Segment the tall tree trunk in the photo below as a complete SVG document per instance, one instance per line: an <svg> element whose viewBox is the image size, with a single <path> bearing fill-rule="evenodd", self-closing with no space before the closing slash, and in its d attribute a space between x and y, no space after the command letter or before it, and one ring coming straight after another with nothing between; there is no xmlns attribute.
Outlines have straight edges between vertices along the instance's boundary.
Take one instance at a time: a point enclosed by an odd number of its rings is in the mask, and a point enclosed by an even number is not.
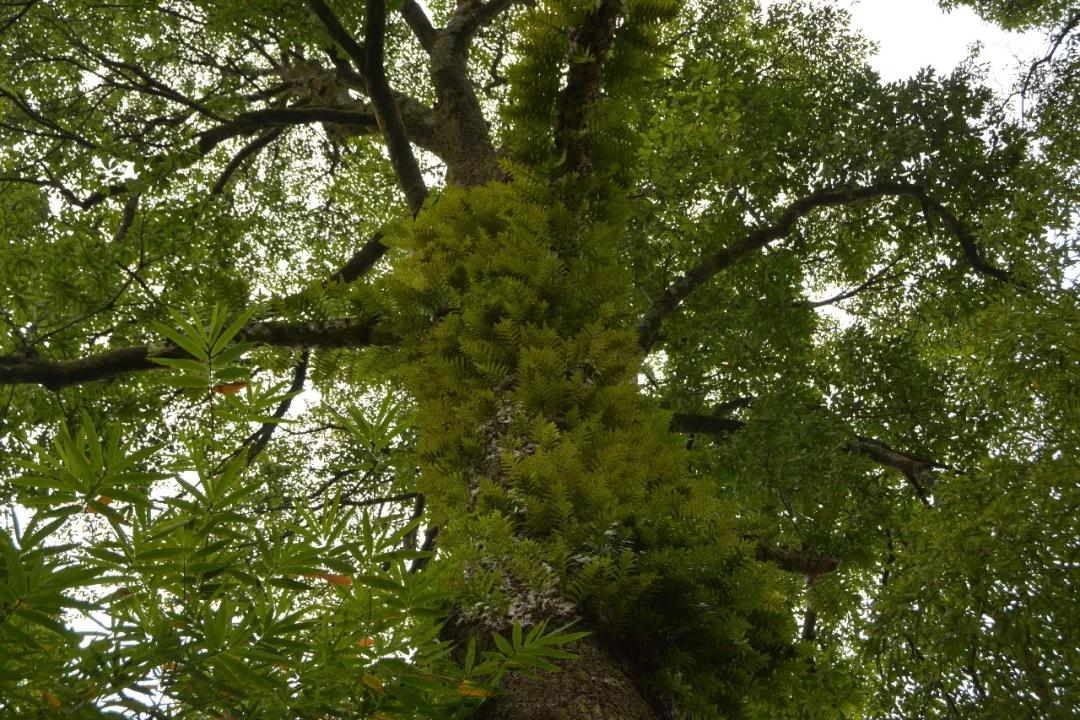
<svg viewBox="0 0 1080 720"><path fill-rule="evenodd" d="M657 717L619 665L594 642L584 639L571 648L580 656L576 661L562 661L563 672L551 672L528 676L518 673L508 676L501 689L504 693L486 704L478 715L478 720L653 720Z"/></svg>

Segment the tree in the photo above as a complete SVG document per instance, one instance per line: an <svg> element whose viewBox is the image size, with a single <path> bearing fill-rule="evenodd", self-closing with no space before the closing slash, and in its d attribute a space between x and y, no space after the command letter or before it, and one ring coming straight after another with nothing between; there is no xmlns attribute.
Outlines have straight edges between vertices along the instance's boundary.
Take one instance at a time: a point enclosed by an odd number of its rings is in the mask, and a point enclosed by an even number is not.
<svg viewBox="0 0 1080 720"><path fill-rule="evenodd" d="M380 718L1072 717L1080 703L1077 605L1080 400L1077 287L1077 15L1069 2L967 3L1008 27L1045 27L1049 51L1019 74L1020 113L984 86L979 66L884 84L866 64L870 48L831 4L681 3L676 0L348 2L337 0L157 1L21 0L5 4L0 100L3 303L0 319L0 486L9 511L0 531L0 709L9 717Z"/></svg>

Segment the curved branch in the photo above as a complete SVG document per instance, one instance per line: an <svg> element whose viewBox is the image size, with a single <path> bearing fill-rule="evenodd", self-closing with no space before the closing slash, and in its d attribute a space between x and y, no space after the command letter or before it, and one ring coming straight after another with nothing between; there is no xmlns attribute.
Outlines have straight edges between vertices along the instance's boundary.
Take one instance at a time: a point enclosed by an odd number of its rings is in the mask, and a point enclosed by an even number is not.
<svg viewBox="0 0 1080 720"><path fill-rule="evenodd" d="M910 454L896 450L877 439L858 436L841 447L843 452L862 455L882 466L898 470L906 477L923 504L930 506L929 492L939 479L935 470L946 466L936 462L918 458ZM692 434L704 434L719 438L741 430L746 425L744 421L718 414L674 413L669 426L669 431Z"/></svg>
<svg viewBox="0 0 1080 720"><path fill-rule="evenodd" d="M299 361L294 370L293 379L285 397L278 405L271 417L277 420L283 420L291 406L292 401L303 389L306 381L310 357L310 348L305 348ZM244 444L249 444L246 462L250 466L269 442L280 423L276 422L264 422L259 429L247 438Z"/></svg>
<svg viewBox="0 0 1080 720"><path fill-rule="evenodd" d="M371 131L377 127L375 117L368 113L332 108L309 107L271 109L242 113L232 120L204 131L199 136L195 154L189 154L183 164L190 164L207 155L219 144L229 139L267 129L292 125L325 122ZM129 192L130 186L127 182L114 183L81 199L72 191L53 178L46 180L12 177L3 177L0 181L11 182L23 182L40 186L55 188L68 202L85 210L90 209L117 195ZM162 164L168 159L168 155L159 155L149 159L151 166Z"/></svg>
<svg viewBox="0 0 1080 720"><path fill-rule="evenodd" d="M835 304L854 297L869 289L885 282L902 278L905 272L899 271L894 273L890 272L904 257L899 254L880 269L854 288L823 299L814 301L808 300L794 302L795 307L810 309L814 309Z"/></svg>
<svg viewBox="0 0 1080 720"><path fill-rule="evenodd" d="M918 458L895 450L883 442L870 438L860 437L844 445L844 451L864 455L881 465L898 470L907 478L921 502L928 507L932 506L929 496L929 492L939 478L933 468L940 466L936 463Z"/></svg>
<svg viewBox="0 0 1080 720"><path fill-rule="evenodd" d="M99 148L97 144L79 134L72 131L34 109L26 99L15 93L11 92L0 86L0 97L5 97L21 112L34 123L52 131L55 138L72 142L88 150L95 150Z"/></svg>
<svg viewBox="0 0 1080 720"><path fill-rule="evenodd" d="M221 194L229 182L232 176L244 163L250 157L256 154L280 136L283 131L283 127L276 127L263 133L240 150L229 163L211 190L211 194Z"/></svg>
<svg viewBox="0 0 1080 720"><path fill-rule="evenodd" d="M774 224L753 231L741 241L705 258L685 274L670 284L641 319L638 326L639 346L644 352L650 349L664 319L674 311L692 291L708 282L719 273L753 252L789 235L794 229L797 221L814 210L825 207L840 206L886 197L907 197L917 200L929 211L935 213L956 237L971 268L977 272L1004 282L1010 282L1010 274L993 266L983 256L972 233L950 210L918 185L898 182L881 182L866 187L817 191L792 203Z"/></svg>
<svg viewBox="0 0 1080 720"><path fill-rule="evenodd" d="M71 385L108 379L135 372L162 369L162 365L155 363L153 358L182 358L188 356L183 350L170 344L160 345L142 345L112 350L73 360L49 360L39 356L23 355L0 357L0 385L21 384L39 384L54 391ZM269 346L292 347L328 347L333 348L356 347L387 343L389 339L380 333L375 321L360 321L347 319L313 323L291 323L272 321L251 323L237 335L238 340Z"/></svg>
<svg viewBox="0 0 1080 720"><path fill-rule="evenodd" d="M1026 99L1032 81L1040 66L1051 63L1058 50L1068 35L1080 25L1080 10L1076 10L1057 33L1053 36L1051 44L1045 55L1032 62L1021 84L1019 92L1021 100L1021 118L1024 112L1023 104Z"/></svg>

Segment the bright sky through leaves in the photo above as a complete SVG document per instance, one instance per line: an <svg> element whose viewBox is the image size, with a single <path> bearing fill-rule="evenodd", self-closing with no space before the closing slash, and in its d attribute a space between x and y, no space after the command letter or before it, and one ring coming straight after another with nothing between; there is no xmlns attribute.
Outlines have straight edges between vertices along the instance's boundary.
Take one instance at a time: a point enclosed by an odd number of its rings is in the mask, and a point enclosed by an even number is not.
<svg viewBox="0 0 1080 720"><path fill-rule="evenodd" d="M969 7L959 7L947 12L943 11L934 0L846 0L839 5L851 11L853 25L868 38L878 44L878 51L870 62L886 81L905 79L923 67L931 66L942 73L947 73L967 59L974 44L981 43L980 60L990 64L989 82L996 90L1007 92L1015 77L1016 68L1044 50L1045 40L1041 31L1011 32L980 19ZM763 7L775 4L772 0L762 0Z"/></svg>

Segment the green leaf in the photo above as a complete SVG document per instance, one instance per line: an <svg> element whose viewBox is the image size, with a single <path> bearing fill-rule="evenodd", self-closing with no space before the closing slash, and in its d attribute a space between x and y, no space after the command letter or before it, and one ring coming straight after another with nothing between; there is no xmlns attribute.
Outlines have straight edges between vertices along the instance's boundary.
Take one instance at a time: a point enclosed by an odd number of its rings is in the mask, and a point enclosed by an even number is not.
<svg viewBox="0 0 1080 720"><path fill-rule="evenodd" d="M248 323L254 314L254 309L250 308L241 312L228 327L217 336L210 350L210 356L216 358L233 339Z"/></svg>
<svg viewBox="0 0 1080 720"><path fill-rule="evenodd" d="M515 651L519 651L522 647L522 627L520 622L514 621L512 628L512 644Z"/></svg>
<svg viewBox="0 0 1080 720"><path fill-rule="evenodd" d="M493 633L493 639L500 652L507 657L512 657L514 654L514 649L506 638L497 633Z"/></svg>
<svg viewBox="0 0 1080 720"><path fill-rule="evenodd" d="M163 324L155 322L153 325L157 332L193 357L205 363L209 362L209 353L201 338L193 338L186 335Z"/></svg>
<svg viewBox="0 0 1080 720"><path fill-rule="evenodd" d="M72 635L72 631L56 618L32 608L23 606L14 608L13 614L54 633L62 636L67 637Z"/></svg>

